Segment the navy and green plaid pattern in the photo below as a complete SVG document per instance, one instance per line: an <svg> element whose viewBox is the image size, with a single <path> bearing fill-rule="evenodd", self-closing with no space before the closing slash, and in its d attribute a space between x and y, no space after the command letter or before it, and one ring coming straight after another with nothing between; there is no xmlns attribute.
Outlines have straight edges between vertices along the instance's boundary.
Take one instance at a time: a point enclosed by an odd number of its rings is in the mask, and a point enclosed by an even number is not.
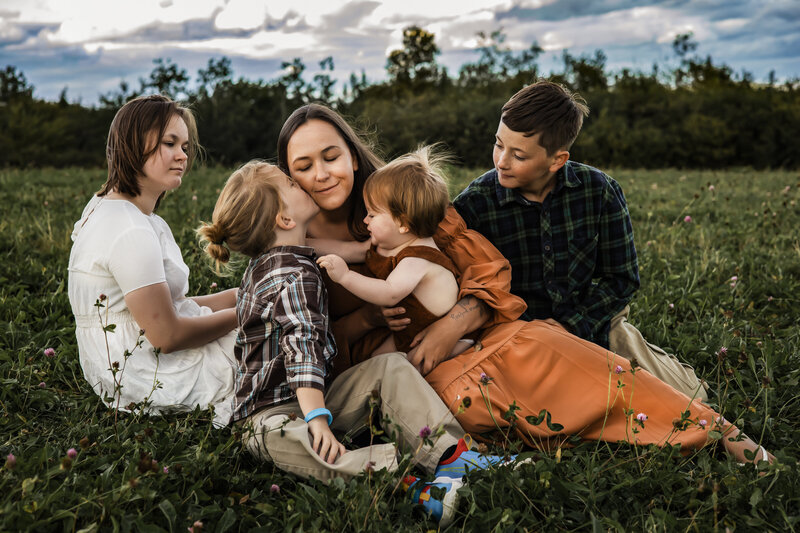
<svg viewBox="0 0 800 533"><path fill-rule="evenodd" d="M324 391L331 363L336 354L336 345L329 326L327 292L315 261L316 257L312 248L296 246L279 246L271 249L265 254L250 261L237 294L237 315L239 326L234 352L238 365L234 383L233 420L240 420L265 407L279 404L295 398L295 390L304 386Z"/></svg>
<svg viewBox="0 0 800 533"><path fill-rule="evenodd" d="M522 318L527 320L553 318L566 325L578 336L608 348L609 319L623 309L639 286L638 267L630 218L623 193L617 182L599 170L584 164L568 161L557 174L554 188L542 203L528 201L516 189L506 189L499 184L496 170L489 171L475 180L455 198L454 204L469 228L479 231L490 240L509 261L512 267L511 292L525 300L529 307Z"/></svg>

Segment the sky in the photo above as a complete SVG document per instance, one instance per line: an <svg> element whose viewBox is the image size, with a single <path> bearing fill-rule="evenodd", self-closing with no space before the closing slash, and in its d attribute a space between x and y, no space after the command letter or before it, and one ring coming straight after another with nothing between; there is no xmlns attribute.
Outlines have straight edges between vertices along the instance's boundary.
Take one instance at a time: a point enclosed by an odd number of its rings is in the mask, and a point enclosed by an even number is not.
<svg viewBox="0 0 800 533"><path fill-rule="evenodd" d="M0 0L0 70L11 64L23 72L37 97L55 101L66 87L67 100L93 106L101 95L117 90L122 80L134 88L152 71L154 58L168 58L189 73L193 82L211 58L229 57L236 78L271 80L281 76L281 63L299 56L305 64L308 81L320 71L319 62L327 56L333 56L338 91L353 72L375 82L386 78L386 57L391 50L401 48L403 28L414 24L434 33L441 53L436 60L455 76L462 64L477 60L478 32L503 31L507 46L518 52L537 42L545 51L538 60L542 73L562 71L564 49L573 55L592 55L601 48L607 56L607 72L628 68L650 72L654 61L667 68L679 64L670 44L676 35L693 31L697 54L731 66L735 72L749 71L760 82L774 69L779 81L800 76L800 0L403 0L397 1L271 0Z"/></svg>

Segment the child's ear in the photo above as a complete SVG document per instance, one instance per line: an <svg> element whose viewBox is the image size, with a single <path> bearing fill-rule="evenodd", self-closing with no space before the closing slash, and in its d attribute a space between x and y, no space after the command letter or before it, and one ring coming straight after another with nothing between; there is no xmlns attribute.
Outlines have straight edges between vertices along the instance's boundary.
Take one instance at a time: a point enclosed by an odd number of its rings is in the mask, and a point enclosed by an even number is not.
<svg viewBox="0 0 800 533"><path fill-rule="evenodd" d="M569 158L569 152L565 150L560 150L552 157L551 161L551 165L548 170L553 174L562 168Z"/></svg>
<svg viewBox="0 0 800 533"><path fill-rule="evenodd" d="M276 223L279 228L285 230L291 230L296 226L296 222L292 218L288 216L283 213L278 213L276 216Z"/></svg>

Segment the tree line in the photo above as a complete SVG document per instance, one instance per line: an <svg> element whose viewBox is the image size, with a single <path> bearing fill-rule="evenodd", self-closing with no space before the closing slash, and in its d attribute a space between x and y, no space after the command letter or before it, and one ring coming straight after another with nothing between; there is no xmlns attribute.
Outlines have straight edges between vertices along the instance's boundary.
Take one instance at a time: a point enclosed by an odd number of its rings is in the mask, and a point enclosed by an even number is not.
<svg viewBox="0 0 800 533"><path fill-rule="evenodd" d="M301 57L283 63L283 74L273 81L234 79L231 62L227 57L213 58L197 73L195 85L190 89L188 72L168 59L156 58L152 72L135 88L124 82L115 90L101 96L98 106L67 102L66 88L55 103L35 98L24 73L11 64L0 71L0 166L103 166L106 132L116 110L127 100L141 94L160 92L188 102L197 114L200 137L208 162L231 166L254 157L274 158L279 127L294 109L310 101L330 105L348 117L390 157L407 151L424 142L443 142L462 164L477 167L491 166L490 149L502 105L513 93L542 75L537 62L543 51L535 42L526 50L511 51L502 32L479 33L478 58L453 74L436 62L440 52L432 33L414 25L403 30L403 47L390 53L386 62L387 80L374 83L356 73L337 91L333 57L325 58L309 82ZM796 148L800 132L800 81L796 78L778 84L773 71L764 82L756 82L748 71L734 72L733 68L697 54L697 43L691 33L678 35L673 42L674 60L666 67L655 64L649 72L629 70L608 71L604 52L575 56L564 50L562 69L547 76L582 95L592 110L572 151L572 158L598 166L637 168L715 168L737 166L798 168L800 153Z"/></svg>

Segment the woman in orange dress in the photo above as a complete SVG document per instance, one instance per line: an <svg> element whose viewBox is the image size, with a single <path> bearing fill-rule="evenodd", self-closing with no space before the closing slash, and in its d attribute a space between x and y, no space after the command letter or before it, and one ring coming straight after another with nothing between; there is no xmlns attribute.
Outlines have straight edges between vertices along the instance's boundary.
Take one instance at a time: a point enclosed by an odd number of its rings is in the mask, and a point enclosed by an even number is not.
<svg viewBox="0 0 800 533"><path fill-rule="evenodd" d="M755 461L775 459L748 437L733 441L740 431L699 400L693 400L641 369L632 369L629 361L570 333L553 320L525 322L517 319L525 309L524 301L510 293L510 265L484 237L469 228L451 205L434 238L438 247L454 262L459 274L459 300L453 310L417 335L408 356L455 415L464 428L478 438L496 439L499 433L512 432L530 446L548 449L563 444L573 434L587 440L622 441L639 444L679 445L684 453L701 448L723 434L722 445L740 462L746 461L744 450L755 453ZM278 166L300 184L322 209L309 226L309 238L349 241L354 249L369 248L362 191L367 177L383 163L338 113L323 106L312 104L297 109L285 122L278 140ZM381 314L329 281L330 311L335 322L349 332L360 331L364 337L350 346L340 342L337 372L368 357L385 332L369 332L380 327L399 329L408 325L401 308L385 310ZM477 340L474 346L456 357L446 360L457 340L468 335ZM514 405L513 417L503 416Z"/></svg>

